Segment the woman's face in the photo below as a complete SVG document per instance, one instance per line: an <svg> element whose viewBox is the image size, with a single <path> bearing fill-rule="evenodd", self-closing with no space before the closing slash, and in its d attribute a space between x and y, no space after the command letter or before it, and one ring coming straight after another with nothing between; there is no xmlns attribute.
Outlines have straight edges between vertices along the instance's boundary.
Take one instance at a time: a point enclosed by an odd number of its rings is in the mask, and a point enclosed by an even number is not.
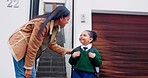
<svg viewBox="0 0 148 78"><path fill-rule="evenodd" d="M60 20L60 25L63 29L65 26L68 22L70 18L70 15L66 17L61 17Z"/></svg>
<svg viewBox="0 0 148 78"><path fill-rule="evenodd" d="M84 44L82 45L86 45L90 44L90 43L92 40L92 38L90 37L88 32L87 31L83 31L80 36L79 39L80 43Z"/></svg>

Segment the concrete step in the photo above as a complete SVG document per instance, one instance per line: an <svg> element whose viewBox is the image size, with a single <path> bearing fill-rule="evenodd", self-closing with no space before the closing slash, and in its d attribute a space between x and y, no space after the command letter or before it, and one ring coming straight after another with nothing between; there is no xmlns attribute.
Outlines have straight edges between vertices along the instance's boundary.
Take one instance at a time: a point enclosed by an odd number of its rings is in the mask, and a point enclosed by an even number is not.
<svg viewBox="0 0 148 78"><path fill-rule="evenodd" d="M64 60L65 58L60 56L58 57L53 57L47 56L49 57L42 57L41 56L40 61L45 61L58 60L62 60L60 59Z"/></svg>
<svg viewBox="0 0 148 78"><path fill-rule="evenodd" d="M63 60L61 60L60 59L58 60L57 58L56 60L44 61L44 60L40 60L40 62L39 62L39 66L65 66L65 62L64 59ZM59 61L60 60L60 61Z"/></svg>
<svg viewBox="0 0 148 78"><path fill-rule="evenodd" d="M62 72L66 71L66 68L61 66L39 66L38 69L38 71L57 71Z"/></svg>
<svg viewBox="0 0 148 78"><path fill-rule="evenodd" d="M57 77L61 78L62 77L66 77L66 72L53 71L48 72L44 71L40 71L38 72L37 73L37 77Z"/></svg>

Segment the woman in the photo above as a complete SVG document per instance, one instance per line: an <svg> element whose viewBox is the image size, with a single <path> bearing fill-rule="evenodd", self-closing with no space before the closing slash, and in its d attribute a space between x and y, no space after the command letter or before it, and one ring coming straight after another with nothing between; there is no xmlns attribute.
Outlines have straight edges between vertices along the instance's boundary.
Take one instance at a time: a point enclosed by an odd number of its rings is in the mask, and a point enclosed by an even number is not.
<svg viewBox="0 0 148 78"><path fill-rule="evenodd" d="M72 49L68 50L58 45L57 46L56 40L56 36L60 29L60 27L65 27L65 26L68 22L70 18L70 12L66 7L62 6L58 6L54 11L49 14L49 13L36 17L25 24L16 30L9 39L9 43L10 47L13 57L14 64L15 70L16 78L36 78L35 63L35 59L38 58L45 49L48 48L62 55L71 53Z"/></svg>

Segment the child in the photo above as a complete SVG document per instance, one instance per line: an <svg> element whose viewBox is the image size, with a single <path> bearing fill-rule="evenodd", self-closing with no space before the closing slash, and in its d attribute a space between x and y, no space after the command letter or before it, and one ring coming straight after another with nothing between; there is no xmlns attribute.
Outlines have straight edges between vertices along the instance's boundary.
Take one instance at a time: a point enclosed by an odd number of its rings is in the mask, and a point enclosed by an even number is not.
<svg viewBox="0 0 148 78"><path fill-rule="evenodd" d="M79 50L75 49L74 49L72 54L69 60L69 62L73 67L74 70L72 70L72 78L94 78L95 68L95 67L99 67L102 63L102 59L101 61L100 55L97 49L93 48L92 46L92 42L94 42L97 38L97 33L94 31L88 30L86 30L82 32L80 36L79 40L82 45L81 45ZM90 51L92 48L94 52Z"/></svg>

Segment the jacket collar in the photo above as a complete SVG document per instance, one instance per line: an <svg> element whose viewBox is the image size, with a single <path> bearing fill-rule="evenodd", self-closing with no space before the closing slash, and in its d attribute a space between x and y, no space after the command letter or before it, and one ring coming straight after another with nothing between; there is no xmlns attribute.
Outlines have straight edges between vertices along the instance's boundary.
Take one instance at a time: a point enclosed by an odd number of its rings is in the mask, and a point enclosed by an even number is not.
<svg viewBox="0 0 148 78"><path fill-rule="evenodd" d="M52 34L54 31L53 32L54 28L57 28L56 32L58 30L59 33L60 31L60 26L56 27L54 27L54 20L51 20L50 26L50 30L49 34L52 35Z"/></svg>

